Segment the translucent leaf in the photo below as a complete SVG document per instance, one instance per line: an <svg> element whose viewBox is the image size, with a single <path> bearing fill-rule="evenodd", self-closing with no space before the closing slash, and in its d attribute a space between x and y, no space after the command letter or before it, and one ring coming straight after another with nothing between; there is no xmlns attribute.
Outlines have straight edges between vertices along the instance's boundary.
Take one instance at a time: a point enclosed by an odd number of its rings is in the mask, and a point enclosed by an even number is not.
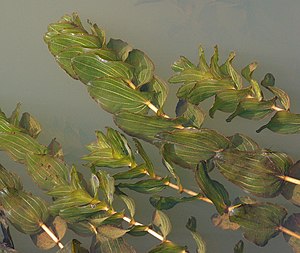
<svg viewBox="0 0 300 253"><path fill-rule="evenodd" d="M181 125L185 121L181 119L168 119L156 116L145 116L140 114L136 114L128 112L120 112L114 116L114 120L117 126L125 132L130 135L144 140L152 143L156 140L155 137L159 132L165 131L169 131L173 130Z"/></svg>
<svg viewBox="0 0 300 253"><path fill-rule="evenodd" d="M103 192L105 196L105 198L108 204L111 206L114 198L115 187L114 184L114 178L110 176L107 172L103 170L100 170L96 172L96 174L99 180L99 187Z"/></svg>
<svg viewBox="0 0 300 253"><path fill-rule="evenodd" d="M80 246L81 244L80 242L75 239L72 239L74 240L68 242L64 247L65 248L63 248L56 252L57 253L88 253L90 252L86 249Z"/></svg>
<svg viewBox="0 0 300 253"><path fill-rule="evenodd" d="M219 92L229 89L233 89L234 84L229 80L204 79L205 80L200 80L195 83L193 87L190 88L190 83L187 84L187 88L185 84L179 88L177 92L177 97L179 98L183 98L187 99L190 103L194 104L198 104L204 100L210 97L215 95ZM190 89L189 92L185 91L186 88Z"/></svg>
<svg viewBox="0 0 300 253"><path fill-rule="evenodd" d="M8 171L0 164L0 191L2 191L6 188L14 189L18 190L22 190L23 187L20 181L20 180L19 176L15 174Z"/></svg>
<svg viewBox="0 0 300 253"><path fill-rule="evenodd" d="M91 53L86 53L72 58L72 65L74 70L76 74L83 83L88 83L88 82L97 78L110 77L123 78L126 80L131 80L133 76L130 65L120 61L108 61L95 54Z"/></svg>
<svg viewBox="0 0 300 253"><path fill-rule="evenodd" d="M287 109L287 112L290 108L290 99L287 93L281 89L276 87L268 86L267 89L271 91L279 100L283 106L286 111Z"/></svg>
<svg viewBox="0 0 300 253"><path fill-rule="evenodd" d="M267 124L259 128L256 132L260 132L264 129L267 128L272 131L277 133L286 134L292 134L300 132L300 114L295 114L285 111L278 111L271 119Z"/></svg>
<svg viewBox="0 0 300 253"><path fill-rule="evenodd" d="M266 151L261 151L259 150L251 152L234 150L227 150L217 155L214 160L217 167L226 179L237 185L247 192L260 197L273 197L279 194L285 182L281 178L277 177L286 173L289 166L278 164L277 160L273 156L273 154Z"/></svg>
<svg viewBox="0 0 300 253"><path fill-rule="evenodd" d="M192 216L188 221L186 225L186 226L190 231L194 240L195 240L197 247L197 253L205 253L206 251L206 246L205 242L202 238L200 234L197 231L196 233L197 224L196 226L196 221L195 217Z"/></svg>
<svg viewBox="0 0 300 253"><path fill-rule="evenodd" d="M100 184L100 182L98 178L95 174L92 174L91 177L90 182L91 192L94 197L94 198L98 198L98 192Z"/></svg>
<svg viewBox="0 0 300 253"><path fill-rule="evenodd" d="M237 89L241 89L243 86L242 82L242 78L241 77L233 67L232 64L232 62L235 56L235 53L233 52L231 52L227 61L226 60L226 64L227 70Z"/></svg>
<svg viewBox="0 0 300 253"><path fill-rule="evenodd" d="M44 231L40 231L38 234L30 235L31 239L36 246L41 249L46 250L50 249L56 246L56 242L51 239L49 235ZM58 215L54 220L50 221L47 222L46 225L57 237L60 241L64 236L65 234L67 229L67 225L65 221L61 218Z"/></svg>
<svg viewBox="0 0 300 253"><path fill-rule="evenodd" d="M197 82L208 78L212 76L208 73L206 73L196 69L188 68L189 69L185 69L177 75L174 76L169 79L168 82L173 83L182 83L193 82Z"/></svg>
<svg viewBox="0 0 300 253"><path fill-rule="evenodd" d="M55 56L64 50L71 47L78 46L84 47L87 48L97 48L101 47L100 40L96 37L91 35L78 33L76 34L60 34L52 36L52 37L48 42L49 51Z"/></svg>
<svg viewBox="0 0 300 253"><path fill-rule="evenodd" d="M212 215L211 220L214 226L215 226L224 230L236 230L240 228L239 224L232 222L229 219L229 214L227 213L225 213L221 215L220 214L216 214Z"/></svg>
<svg viewBox="0 0 300 253"><path fill-rule="evenodd" d="M15 109L12 113L10 117L8 119L9 123L13 125L14 126L18 127L19 125L19 118L21 106L21 103L18 103Z"/></svg>
<svg viewBox="0 0 300 253"><path fill-rule="evenodd" d="M104 77L106 78L97 79L89 82L88 87L88 91L90 95L95 101L101 105L103 109L111 113L116 113L120 111L127 111L135 113L144 113L148 111L147 103L149 103L150 94L140 92L129 87L122 79L118 78L108 77Z"/></svg>
<svg viewBox="0 0 300 253"><path fill-rule="evenodd" d="M232 147L237 150L242 151L256 151L260 149L259 145L253 140L249 137L245 135L238 133L237 133L232 136L229 137Z"/></svg>
<svg viewBox="0 0 300 253"><path fill-rule="evenodd" d="M128 63L134 67L133 76L134 74L134 82L137 86L141 86L144 84L149 82L153 77L154 69L154 65L150 58L143 52L137 49L132 49L134 50L130 51L126 61Z"/></svg>
<svg viewBox="0 0 300 253"><path fill-rule="evenodd" d="M41 127L38 121L32 116L29 113L25 112L24 114L23 112L21 119L19 123L19 126L26 130L26 134L27 132L31 137L36 138L39 134L41 131Z"/></svg>
<svg viewBox="0 0 300 253"><path fill-rule="evenodd" d="M57 138L53 138L47 148L48 152L48 156L49 155L62 161L64 160L64 156L61 144L55 139Z"/></svg>
<svg viewBox="0 0 300 253"><path fill-rule="evenodd" d="M212 57L211 56L210 69L212 74L214 78L219 79L223 78L222 77L222 73L218 63L219 57L218 51L218 47L216 45L214 48L214 53Z"/></svg>
<svg viewBox="0 0 300 253"><path fill-rule="evenodd" d="M298 213L294 213L288 217L285 221L283 226L291 231L292 231L299 234L300 232L300 214ZM283 233L284 238L288 244L292 247L294 252L297 253L299 253L300 251L300 240L297 238L289 235L285 233Z"/></svg>
<svg viewBox="0 0 300 253"><path fill-rule="evenodd" d="M169 180L168 178L164 178L160 180L153 179L143 180L142 180L135 183L121 183L117 186L119 187L122 188L128 188L135 191L142 193L151 194L157 193L161 191L166 187L166 183L170 181Z"/></svg>
<svg viewBox="0 0 300 253"><path fill-rule="evenodd" d="M182 112L178 114L177 112L177 117L180 116L186 119L188 122L185 126L190 127L188 126L192 126L196 128L201 128L202 125L205 117L205 113L203 111L199 106L186 102L185 105L181 103L184 100L179 100L178 104L177 105L176 110L178 110L179 105L183 106L186 108L182 108Z"/></svg>
<svg viewBox="0 0 300 253"><path fill-rule="evenodd" d="M151 196L149 200L152 206L157 209L160 210L167 210L172 208L176 205L180 203L191 201L192 201L198 198L199 196L200 195L189 197L180 197L182 198L168 197L159 196L155 195L157 196Z"/></svg>
<svg viewBox="0 0 300 253"><path fill-rule="evenodd" d="M159 210L155 210L153 216L152 222L155 227L161 232L164 239L166 239L167 235L171 232L172 226L170 220L167 215L163 212Z"/></svg>
<svg viewBox="0 0 300 253"><path fill-rule="evenodd" d="M172 242L168 241L164 241L166 242L163 242L148 252L149 253L186 253L186 247L181 246L177 245Z"/></svg>
<svg viewBox="0 0 300 253"><path fill-rule="evenodd" d="M199 48L199 63L197 67L202 71L207 72L211 71L209 69L209 68L208 64L207 64L204 51L202 47L200 45Z"/></svg>
<svg viewBox="0 0 300 253"><path fill-rule="evenodd" d="M229 122L234 118L237 116L248 119L258 120L263 118L269 114L274 110L272 108L275 104L275 99L273 99L266 101L260 101L255 98L245 98L239 103L234 113L229 116L225 121Z"/></svg>
<svg viewBox="0 0 300 253"><path fill-rule="evenodd" d="M115 180L128 179L140 178L145 176L147 172L148 167L144 164L142 164L134 168L124 172L120 172L113 175L113 176Z"/></svg>
<svg viewBox="0 0 300 253"><path fill-rule="evenodd" d="M180 56L180 58L176 61L173 63L171 67L173 71L178 72L182 72L183 70L190 69L196 69L196 66L189 60L185 57L184 56Z"/></svg>
<svg viewBox="0 0 300 253"><path fill-rule="evenodd" d="M249 82L251 81L252 77L252 75L254 71L257 67L257 62L254 62L250 64L243 69L242 69L241 73L244 78Z"/></svg>
<svg viewBox="0 0 300 253"><path fill-rule="evenodd" d="M267 88L272 87L275 85L275 78L271 73L267 73L261 83L261 85Z"/></svg>
<svg viewBox="0 0 300 253"><path fill-rule="evenodd" d="M156 136L164 143L163 149L163 153L164 157L168 157L171 161L183 167L190 168L195 168L199 162L203 160L207 160L211 158L218 152L228 147L229 143L228 139L214 130L206 129L183 129L179 130L175 130L171 132L163 132Z"/></svg>
<svg viewBox="0 0 300 253"><path fill-rule="evenodd" d="M107 240L100 242L94 237L93 236L92 243L90 249L90 253L136 253L135 249L127 243L124 239L125 238L119 238L112 240Z"/></svg>
<svg viewBox="0 0 300 253"><path fill-rule="evenodd" d="M123 236L127 233L128 230L117 227L110 225L103 225L98 227L97 226L97 230L98 234L96 236L97 238L100 242L105 241L107 240L105 239L110 239L114 240Z"/></svg>
<svg viewBox="0 0 300 253"><path fill-rule="evenodd" d="M283 186L281 194L288 200L292 202L294 204L298 206L300 206L300 185L287 182ZM300 179L300 161L298 161L290 167L288 172L287 175L293 178Z"/></svg>
<svg viewBox="0 0 300 253"><path fill-rule="evenodd" d="M33 234L38 233L41 229L39 224L44 223L47 221L49 213L47 207L46 202L40 198L31 195L31 194L21 191L17 192L13 191L5 191L1 198L1 202L4 212L6 216L16 229L21 232L27 234Z"/></svg>
<svg viewBox="0 0 300 253"><path fill-rule="evenodd" d="M130 51L132 51L133 48L126 42L123 41L119 39L110 39L107 45L107 47L111 49L116 52L117 56L118 56L119 60L125 61L127 58Z"/></svg>
<svg viewBox="0 0 300 253"><path fill-rule="evenodd" d="M227 209L230 205L230 202L228 193L222 184L210 178L206 170L205 162L201 162L198 167L195 174L197 183L200 188L207 198L208 198L212 201L216 208L218 212L218 213L223 214Z"/></svg>
<svg viewBox="0 0 300 253"><path fill-rule="evenodd" d="M124 193L120 191L117 191L117 194L126 205L130 213L131 218L133 218L135 214L135 203L133 199Z"/></svg>
<svg viewBox="0 0 300 253"><path fill-rule="evenodd" d="M282 207L275 204L269 203L258 203L256 204L243 204L235 208L229 213L230 217L230 221L237 223L240 225L244 233L244 237L248 240L254 243L259 246L265 246L271 238L277 236L280 232L277 228L282 225L284 219L287 214L287 210Z"/></svg>
<svg viewBox="0 0 300 253"><path fill-rule="evenodd" d="M56 186L68 184L69 173L70 169L62 161L58 160L53 157L46 155L27 154L26 158L27 168L28 173L39 187L44 190L48 190L52 189Z"/></svg>
<svg viewBox="0 0 300 253"><path fill-rule="evenodd" d="M243 253L244 251L244 244L242 240L241 240L235 245L234 249L234 253Z"/></svg>

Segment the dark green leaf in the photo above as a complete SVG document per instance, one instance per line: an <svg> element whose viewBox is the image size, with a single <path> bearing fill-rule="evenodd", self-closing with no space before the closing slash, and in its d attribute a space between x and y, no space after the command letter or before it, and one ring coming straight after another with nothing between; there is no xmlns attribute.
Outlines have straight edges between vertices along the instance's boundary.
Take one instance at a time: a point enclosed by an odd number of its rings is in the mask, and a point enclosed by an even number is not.
<svg viewBox="0 0 300 253"><path fill-rule="evenodd" d="M127 233L129 231L115 226L109 225L103 225L98 227L97 226L97 230L98 234L96 235L97 239L101 242L102 241L106 241L107 239L112 240L114 240L121 237Z"/></svg>
<svg viewBox="0 0 300 253"><path fill-rule="evenodd" d="M134 50L130 51L126 61L128 63L134 67L133 76L134 74L134 82L137 86L141 86L144 84L149 82L153 77L154 69L154 65L148 56L143 52L137 49L132 49Z"/></svg>
<svg viewBox="0 0 300 253"><path fill-rule="evenodd" d="M181 116L187 120L188 122L189 123L185 124L186 127L190 127L191 126L197 128L201 128L202 125L205 117L205 114L201 108L197 105L192 104L188 102L187 101L186 109Z"/></svg>
<svg viewBox="0 0 300 253"><path fill-rule="evenodd" d="M100 41L101 47L104 47L106 43L106 38L105 31L97 26L97 24L91 24L91 26L90 26L92 34L98 37L99 41Z"/></svg>
<svg viewBox="0 0 300 253"><path fill-rule="evenodd" d="M267 87L271 87L275 85L275 78L271 73L267 73L261 83L262 86Z"/></svg>
<svg viewBox="0 0 300 253"><path fill-rule="evenodd" d="M168 87L167 83L157 76L154 75L154 76L150 82L142 86L141 89L142 90L151 94L153 94L153 96L151 100L152 103L159 108L162 108L166 100L168 93Z"/></svg>
<svg viewBox="0 0 300 253"><path fill-rule="evenodd" d="M147 104L150 98L150 94L140 92L129 87L126 82L119 78L110 77L102 78L90 81L88 85L88 91L90 95L95 101L101 105L103 109L109 112L114 114L120 111L127 111L137 113L144 113L148 111L148 107Z"/></svg>
<svg viewBox="0 0 300 253"><path fill-rule="evenodd" d="M200 195L189 197L180 197L182 198L168 197L159 196L155 195L157 196L151 196L149 200L152 206L159 210L167 210L172 208L179 203L181 203L194 200L198 198L199 196Z"/></svg>
<svg viewBox="0 0 300 253"><path fill-rule="evenodd" d="M160 132L165 131L169 131L173 130L178 127L182 127L182 125L185 121L181 119L168 119L157 116L145 116L140 114L136 114L128 112L121 112L116 114L114 118L116 125L129 135L139 138L152 143L155 141L155 136Z"/></svg>
<svg viewBox="0 0 300 253"><path fill-rule="evenodd" d="M192 235L192 236L195 241L197 245L197 253L206 253L206 246L205 242L201 236L197 231L196 233L197 224L196 226L196 221L195 217L192 216L188 221L186 225L186 226L190 231Z"/></svg>
<svg viewBox="0 0 300 253"><path fill-rule="evenodd" d="M153 179L143 180L142 180L135 183L120 183L118 186L118 187L123 188L128 188L135 191L142 193L152 194L157 193L163 190L167 185L166 185L169 181L169 179L168 178L164 178L160 180Z"/></svg>
<svg viewBox="0 0 300 253"><path fill-rule="evenodd" d="M299 234L300 232L300 215L299 213L295 213L291 215L285 220L285 221L283 226L291 231ZM300 240L297 238L289 235L285 233L283 233L283 235L286 241L293 249L295 253L299 253L300 251Z"/></svg>
<svg viewBox="0 0 300 253"><path fill-rule="evenodd" d="M269 114L274 110L272 108L275 104L275 99L273 99L266 101L260 101L255 98L246 98L242 100L241 100L236 109L234 113L229 116L225 121L229 122L234 118L237 116L248 119L258 120L263 118Z"/></svg>
<svg viewBox="0 0 300 253"><path fill-rule="evenodd" d="M187 168L195 168L200 161L209 159L216 155L216 153L221 151L229 146L229 141L227 138L213 130L207 129L183 129L179 130L175 130L171 132L162 132L156 136L165 144L163 148L163 155L168 158L175 163Z"/></svg>
<svg viewBox="0 0 300 253"><path fill-rule="evenodd" d="M171 67L173 71L178 72L182 72L183 70L190 69L196 69L196 66L185 57L184 56L180 56L180 58L176 61L173 63Z"/></svg>
<svg viewBox="0 0 300 253"><path fill-rule="evenodd" d="M24 114L23 112L21 119L18 125L24 129L25 129L26 133L28 133L31 137L36 138L39 134L41 131L41 127L38 121L32 116L29 113L25 112Z"/></svg>
<svg viewBox="0 0 300 253"><path fill-rule="evenodd" d="M147 230L150 228L148 226L136 225L138 226L134 226L130 227L130 231L127 233L133 236L143 236L148 234Z"/></svg>
<svg viewBox="0 0 300 253"><path fill-rule="evenodd" d="M197 183L200 188L207 198L208 198L212 201L216 208L218 212L218 213L222 214L227 211L228 207L230 206L230 202L228 193L222 184L210 178L206 170L206 166L204 162L201 162L198 166L198 167L195 174Z"/></svg>
<svg viewBox="0 0 300 253"><path fill-rule="evenodd" d="M136 253L135 249L132 246L128 245L124 239L125 238L118 238L113 240L111 239L102 240L101 242L94 236L92 240L92 243L90 249L90 253Z"/></svg>
<svg viewBox="0 0 300 253"><path fill-rule="evenodd" d="M164 241L166 242L163 242L148 252L149 253L186 253L186 247L181 246L177 245L172 242L168 241Z"/></svg>
<svg viewBox="0 0 300 253"><path fill-rule="evenodd" d="M116 191L117 194L120 198L126 205L130 213L130 217L133 218L135 214L135 203L133 199L124 193L119 190L120 191Z"/></svg>
<svg viewBox="0 0 300 253"><path fill-rule="evenodd" d="M63 248L56 252L57 253L88 253L90 252L86 249L80 246L81 244L80 242L75 239L72 239L74 240L68 242L64 247L65 248Z"/></svg>
<svg viewBox="0 0 300 253"><path fill-rule="evenodd" d="M118 56L119 60L125 61L127 58L129 53L132 49L132 48L128 43L123 41L119 39L110 39L107 45L108 48L111 49L116 52L117 56Z"/></svg>
<svg viewBox="0 0 300 253"><path fill-rule="evenodd" d="M218 62L219 58L218 52L218 48L216 45L214 48L214 53L212 57L211 58L210 66L211 72L214 78L217 79L221 79L223 75L223 74L219 66Z"/></svg>
<svg viewBox="0 0 300 253"><path fill-rule="evenodd" d="M237 207L230 211L230 221L234 222L239 224L244 232L244 237L248 240L254 243L259 246L263 246L267 244L270 239L276 236L281 232L277 228L282 225L284 219L287 214L287 210L282 207L275 204L269 203L258 203L256 204L243 204Z"/></svg>
<svg viewBox="0 0 300 253"><path fill-rule="evenodd" d="M292 134L300 132L300 114L294 114L287 111L278 111L271 119L268 123L257 130L257 132L259 132L266 128L267 128L274 132L284 134Z"/></svg>
<svg viewBox="0 0 300 253"><path fill-rule="evenodd" d="M155 210L153 216L152 222L155 227L160 231L164 239L166 239L167 235L171 232L172 226L170 220L167 215L163 212L159 210Z"/></svg>
<svg viewBox="0 0 300 253"><path fill-rule="evenodd" d="M268 86L267 89L271 91L279 100L283 106L286 111L287 109L287 112L290 108L290 99L287 93L281 89L276 87Z"/></svg>
<svg viewBox="0 0 300 253"><path fill-rule="evenodd" d="M244 251L244 243L241 239L235 246L234 249L234 253L243 253Z"/></svg>
<svg viewBox="0 0 300 253"><path fill-rule="evenodd" d="M114 184L114 178L110 176L107 172L103 170L100 170L96 172L96 174L99 180L99 187L103 192L106 200L109 205L111 206L114 198L115 187Z"/></svg>
<svg viewBox="0 0 300 253"><path fill-rule="evenodd" d="M260 149L258 144L253 140L249 137L245 135L237 133L230 137L229 138L231 142L232 148L233 148L240 151L256 151Z"/></svg>
<svg viewBox="0 0 300 253"><path fill-rule="evenodd" d="M48 152L47 154L62 161L64 160L64 156L61 144L55 139L57 138L53 138L47 148Z"/></svg>
<svg viewBox="0 0 300 253"><path fill-rule="evenodd" d="M95 54L91 53L85 53L78 56L73 57L71 62L74 70L76 74L83 83L87 83L92 80L99 78L111 77L122 78L126 80L131 80L133 76L132 69L131 71L131 66L123 62L119 61L108 61Z"/></svg>

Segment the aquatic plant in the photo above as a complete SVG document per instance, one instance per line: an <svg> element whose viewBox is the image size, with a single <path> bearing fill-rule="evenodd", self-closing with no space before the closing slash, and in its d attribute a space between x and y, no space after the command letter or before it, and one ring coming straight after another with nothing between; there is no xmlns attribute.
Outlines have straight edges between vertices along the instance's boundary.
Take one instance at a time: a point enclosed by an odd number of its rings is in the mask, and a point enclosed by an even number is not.
<svg viewBox="0 0 300 253"><path fill-rule="evenodd" d="M299 205L299 162L295 162L288 154L261 147L251 138L243 134L237 133L231 136L226 136L214 130L202 127L206 115L199 103L213 96L215 101L208 113L212 118L218 110L229 114L228 123L238 116L251 120L258 120L273 115L268 123L259 128L257 132L268 129L276 133L295 134L300 132L300 115L290 112L290 100L286 92L275 86L275 77L268 72L261 83L251 77L258 64L252 63L242 69L241 76L231 63L236 55L232 52L223 64L219 63L217 46L208 64L203 49L199 46L199 61L196 65L182 55L172 66L175 73L167 82L182 84L177 93L176 118L169 117L163 110L168 93L168 84L155 74L154 64L145 53L118 39L111 39L107 42L104 30L89 22L90 32L85 29L76 13L64 16L57 22L49 25L44 39L56 61L72 78L80 80L86 87L89 94L104 110L112 114L115 123L125 134L108 127L106 132L96 131L96 140L87 146L89 153L82 158L91 172L90 178L86 179L72 166L67 165L64 161L62 148L55 138L47 147L36 141L41 129L37 120L26 111L20 118L20 104L9 117L0 110L0 149L7 151L14 160L25 165L32 180L52 199L48 202L26 191L17 175L0 166L0 200L2 205L1 222L5 238L4 252L10 252L14 246L8 229L7 220L19 231L29 235L38 248L49 249L57 245L61 249L57 252L136 252L125 240L123 235L142 236L150 234L159 240L159 244L150 249L150 253L167 252L188 252L188 248L168 239L171 228L171 222L167 215L167 210L187 201L205 202L214 205L217 213L212 215L212 222L221 229L241 230L245 238L259 246L264 246L274 237L282 233L295 252L299 252L300 228L298 224L299 213L288 215L287 208L274 203L258 201L254 197L273 198L281 194L295 205ZM135 203L128 190L150 195L149 200L154 210L151 224L147 225L135 220ZM248 195L231 198L223 185L211 177L210 172L216 168L225 178L245 191ZM165 175L160 175L143 146L143 141L149 142L158 148L167 171ZM83 248L76 239L64 245L61 241L68 229L80 235L93 237L89 251ZM197 245L197 252L206 252L206 245L197 230L196 218L191 216L186 225ZM199 188L198 192L191 191L185 186L177 172L186 168L185 173L192 173ZM118 210L113 206L117 198L125 203L126 210ZM243 252L243 241L239 241L234 248L234 253ZM175 189L173 196L161 194L165 188ZM263 89L268 90L273 97L266 98Z"/></svg>

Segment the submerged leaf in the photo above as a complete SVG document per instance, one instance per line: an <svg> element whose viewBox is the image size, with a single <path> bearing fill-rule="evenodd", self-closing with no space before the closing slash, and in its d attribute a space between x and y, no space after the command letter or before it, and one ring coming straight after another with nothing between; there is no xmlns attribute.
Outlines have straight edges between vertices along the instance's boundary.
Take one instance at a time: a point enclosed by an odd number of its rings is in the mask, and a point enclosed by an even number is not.
<svg viewBox="0 0 300 253"><path fill-rule="evenodd" d="M154 212L152 221L154 226L158 228L162 235L165 240L167 236L171 231L172 227L170 220L167 215L163 212L159 210L155 210Z"/></svg>
<svg viewBox="0 0 300 253"><path fill-rule="evenodd" d="M117 56L118 56L119 60L124 61L126 60L130 51L132 51L133 48L126 42L123 41L119 39L113 39L111 38L108 43L107 46L110 50L111 49L116 52Z"/></svg>
<svg viewBox="0 0 300 253"><path fill-rule="evenodd" d="M177 245L172 242L168 241L164 241L166 242L163 242L148 252L149 253L186 253L186 247L181 246Z"/></svg>
<svg viewBox="0 0 300 253"><path fill-rule="evenodd" d="M161 191L167 186L167 182L169 182L169 180L168 178L164 178L160 180L152 179L142 180L135 183L120 183L118 186L118 187L123 188L128 188L135 191L142 193L152 194L157 193Z"/></svg>
<svg viewBox="0 0 300 253"><path fill-rule="evenodd" d="M300 232L300 214L298 213L294 213L288 217L285 221L283 226L291 231L299 234ZM297 238L292 236L285 233L283 233L283 235L286 241L293 249L295 253L299 253L300 251L300 239Z"/></svg>
<svg viewBox="0 0 300 253"><path fill-rule="evenodd" d="M32 116L29 113L25 112L24 114L23 112L21 119L19 123L19 126L26 130L26 131L31 137L36 138L39 134L41 131L41 127L38 121Z"/></svg>
<svg viewBox="0 0 300 253"><path fill-rule="evenodd" d="M243 253L244 251L244 243L241 239L235 246L234 249L234 253Z"/></svg>
<svg viewBox="0 0 300 253"><path fill-rule="evenodd" d="M197 226L195 217L191 216L193 217L190 217L186 225L186 226L190 231L197 245L197 253L206 253L206 244L202 237L201 236L197 231L196 233Z"/></svg>

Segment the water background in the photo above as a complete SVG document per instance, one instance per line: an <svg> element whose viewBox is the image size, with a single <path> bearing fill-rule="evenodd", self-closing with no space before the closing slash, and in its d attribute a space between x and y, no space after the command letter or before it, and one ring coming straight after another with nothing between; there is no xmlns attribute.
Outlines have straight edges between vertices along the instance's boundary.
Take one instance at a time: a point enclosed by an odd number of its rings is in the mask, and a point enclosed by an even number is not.
<svg viewBox="0 0 300 253"><path fill-rule="evenodd" d="M239 70L254 60L260 64L254 76L259 80L263 79L264 73L271 72L276 76L276 85L287 91L291 98L291 112L300 112L300 52L299 48L300 42L300 1L296 0L122 0L96 0L76 1L46 0L42 1L32 0L2 0L0 8L0 75L1 79L0 92L0 108L8 114L13 110L17 102L21 102L23 110L31 113L39 120L44 129L39 139L46 146L55 136L63 145L67 162L76 164L84 171L80 157L86 153L85 145L94 140L95 129L104 130L105 126L114 126L111 115L105 112L90 99L84 86L79 82L72 79L61 70L50 54L42 38L48 24L57 20L64 14L77 11L83 21L89 19L105 29L108 37L119 38L146 52L156 65L156 73L166 80L172 73L170 66L181 54L196 62L199 43L206 49L206 55L210 57L214 45L218 44L221 61L225 60L230 51L238 53L234 64ZM191 237L185 228L186 221L192 215L197 218L199 231L207 243L208 252L221 253L233 252L233 247L241 238L241 232L222 231L211 226L210 217L215 211L213 207L201 202L193 202L177 206L168 212L174 227L169 238L180 244L192 245L191 252L195 252ZM289 153L295 160L299 159L299 135L279 135L266 130L259 134L254 133L256 129L267 121L254 122L237 118L229 124L224 121L227 115L217 112L214 120L207 120L205 126L215 129L229 136L236 132L245 133L257 140L261 146ZM259 248L247 242L245 244L245 253L256 252L292 252L280 234L264 248ZM32 183L23 166L13 163L4 153L0 153L0 162L8 169L16 172L21 176L26 189L43 196ZM148 196L129 193L137 199L137 220L147 224L151 219L152 209L148 202ZM39 252L32 244L27 236L13 230L13 237L19 252ZM148 235L146 238L127 238L139 252L146 252L158 242ZM175 96L177 86L173 85L165 112L174 116ZM155 148L146 145L156 166L162 168L160 173L165 173L160 163L160 156ZM196 190L192 176L182 170L184 184L190 188ZM244 194L235 187L223 180L233 198ZM290 213L298 211L280 196L276 201L288 207ZM207 110L212 102L211 100L203 105ZM216 171L211 175L216 178L221 178ZM89 239L84 239L86 246ZM56 248L48 252L56 252Z"/></svg>

